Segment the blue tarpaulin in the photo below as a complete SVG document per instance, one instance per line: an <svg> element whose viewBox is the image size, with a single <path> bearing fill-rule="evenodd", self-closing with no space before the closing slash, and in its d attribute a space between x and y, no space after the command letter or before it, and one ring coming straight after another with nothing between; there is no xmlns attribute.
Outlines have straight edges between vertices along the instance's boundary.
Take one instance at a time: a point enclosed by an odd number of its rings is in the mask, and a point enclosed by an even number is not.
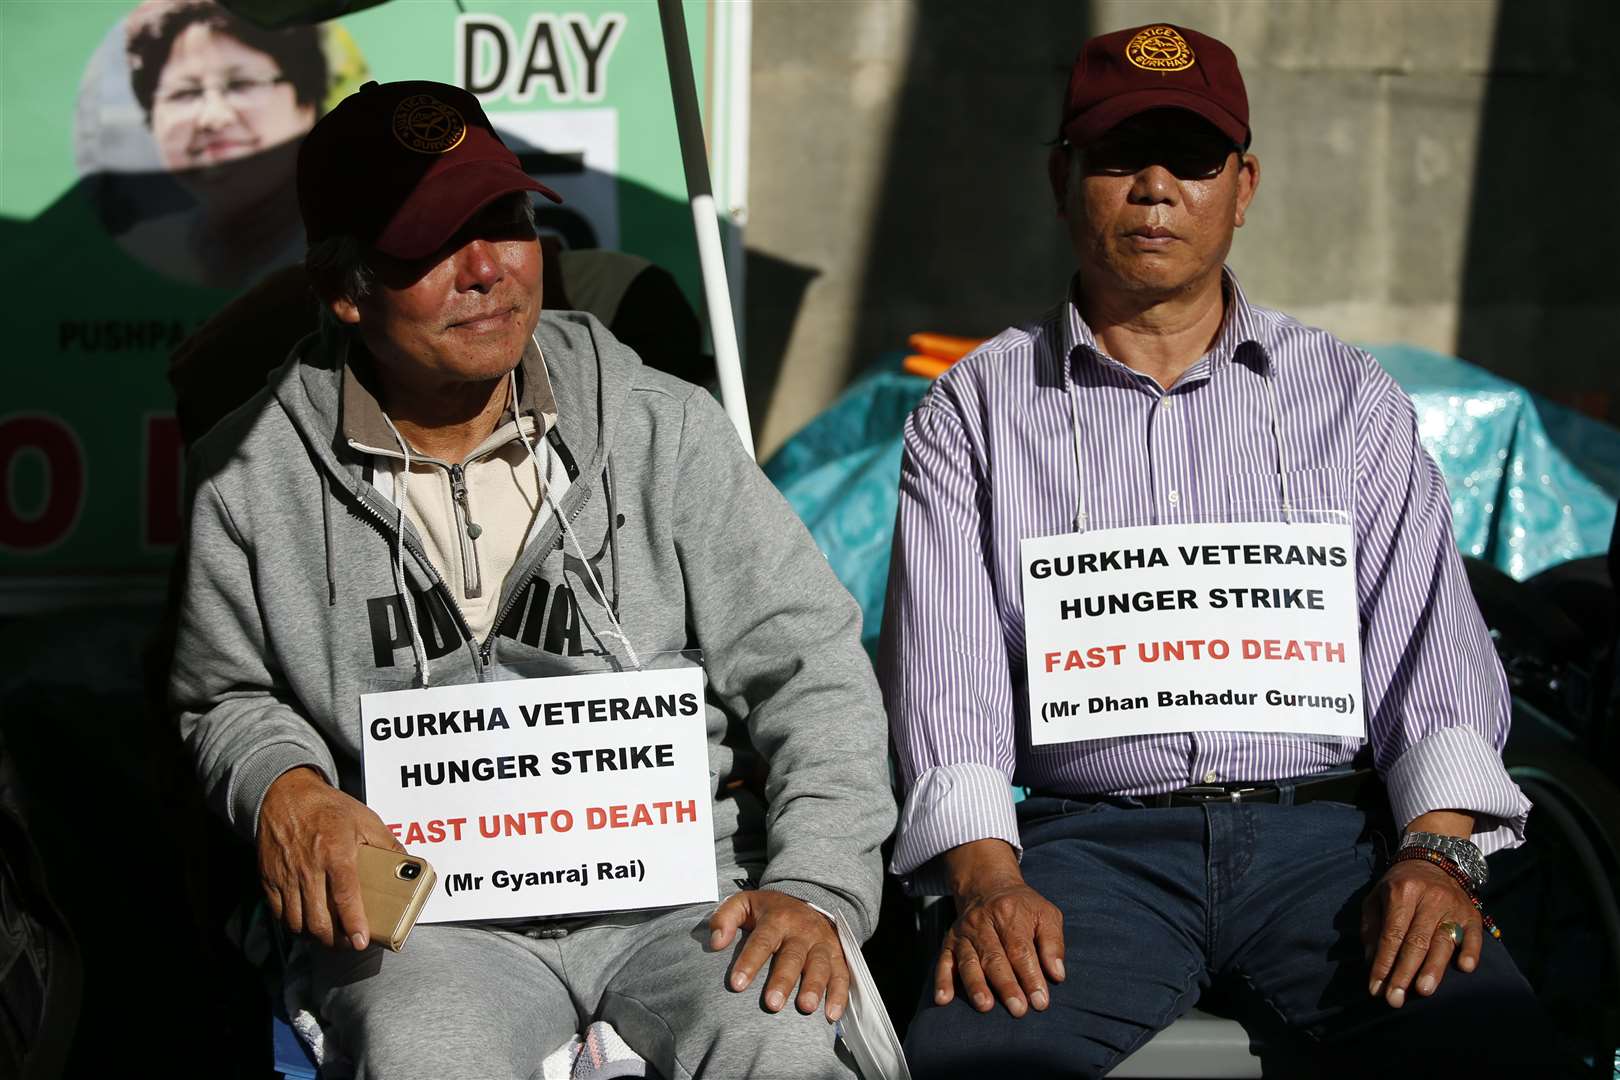
<svg viewBox="0 0 1620 1080"><path fill-rule="evenodd" d="M1620 432L1537 398L1527 390L1458 359L1406 345L1370 346L1374 355L1413 398L1421 439L1443 471L1451 497L1454 528L1459 548L1521 580L1557 563L1606 551L1620 493ZM930 380L900 372L897 353L860 378L832 405L779 449L764 469L800 515L837 574L864 610L863 638L869 650L876 649L897 502L902 422L931 386Z"/></svg>

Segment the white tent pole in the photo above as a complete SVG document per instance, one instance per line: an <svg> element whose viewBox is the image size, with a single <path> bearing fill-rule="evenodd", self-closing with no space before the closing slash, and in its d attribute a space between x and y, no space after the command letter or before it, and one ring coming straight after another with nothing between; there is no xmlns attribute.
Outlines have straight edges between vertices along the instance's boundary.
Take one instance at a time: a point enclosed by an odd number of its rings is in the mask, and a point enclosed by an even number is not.
<svg viewBox="0 0 1620 1080"><path fill-rule="evenodd" d="M713 197L700 112L681 0L659 0L658 5L689 200L693 215L706 306L714 348L722 402L750 456L755 454L718 220Z"/></svg>
<svg viewBox="0 0 1620 1080"><path fill-rule="evenodd" d="M712 122L709 126L717 204L723 223L730 222L730 230L722 230L733 312L745 312L746 251L744 238L748 212L748 158L752 0L723 0L712 8L716 20L714 77L708 81L715 87ZM747 347L746 338L739 343L742 350ZM742 357L744 365L749 361L745 352Z"/></svg>

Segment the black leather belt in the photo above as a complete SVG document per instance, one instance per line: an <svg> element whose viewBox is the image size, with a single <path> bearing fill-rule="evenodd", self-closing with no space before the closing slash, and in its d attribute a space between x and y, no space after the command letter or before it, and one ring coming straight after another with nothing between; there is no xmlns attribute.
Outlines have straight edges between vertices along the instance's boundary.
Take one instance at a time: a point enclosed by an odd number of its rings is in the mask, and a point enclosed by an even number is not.
<svg viewBox="0 0 1620 1080"><path fill-rule="evenodd" d="M1277 784L1232 783L1226 784L1195 785L1164 793L1135 797L1147 806L1158 808L1196 806L1212 803L1279 803L1282 791ZM1359 805L1377 776L1371 768L1314 780L1293 781L1293 803L1297 805L1317 801L1330 801Z"/></svg>
<svg viewBox="0 0 1620 1080"><path fill-rule="evenodd" d="M1159 808L1198 806L1213 803L1280 803L1282 791L1277 783L1239 783L1195 785L1169 792L1131 797L1146 807ZM1382 803L1380 784L1373 769L1363 769L1310 780L1293 781L1283 785L1293 787L1293 803L1297 805L1317 801L1343 802L1367 809ZM1102 795L1056 795L1072 801L1089 802L1111 801L1114 797ZM1031 794L1054 794L1046 791L1038 791Z"/></svg>

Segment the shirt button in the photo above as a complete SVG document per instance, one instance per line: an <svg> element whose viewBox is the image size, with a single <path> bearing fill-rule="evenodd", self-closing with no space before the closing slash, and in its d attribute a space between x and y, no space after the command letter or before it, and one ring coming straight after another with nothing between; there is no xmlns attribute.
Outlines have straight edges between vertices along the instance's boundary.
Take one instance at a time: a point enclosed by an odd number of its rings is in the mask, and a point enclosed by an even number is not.
<svg viewBox="0 0 1620 1080"><path fill-rule="evenodd" d="M1173 489L1168 492L1168 501L1173 505L1178 505L1180 501L1179 491Z"/></svg>
<svg viewBox="0 0 1620 1080"><path fill-rule="evenodd" d="M1174 402L1172 398L1167 396L1161 398L1159 403L1162 410L1169 410L1173 408Z"/></svg>
<svg viewBox="0 0 1620 1080"><path fill-rule="evenodd" d="M1220 779L1219 775L1216 771L1212 770L1204 774L1203 781L1206 784L1213 784L1218 783Z"/></svg>

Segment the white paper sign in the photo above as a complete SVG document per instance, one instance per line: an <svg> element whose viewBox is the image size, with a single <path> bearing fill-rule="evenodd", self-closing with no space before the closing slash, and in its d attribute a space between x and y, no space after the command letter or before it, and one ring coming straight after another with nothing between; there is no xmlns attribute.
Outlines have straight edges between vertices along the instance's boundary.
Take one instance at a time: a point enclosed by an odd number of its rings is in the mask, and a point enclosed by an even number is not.
<svg viewBox="0 0 1620 1080"><path fill-rule="evenodd" d="M1028 539L1021 542L1031 735L1033 745L1154 733L1217 730L1286 732L1364 738L1365 728L1352 531L1345 523L1153 525Z"/></svg>
<svg viewBox="0 0 1620 1080"><path fill-rule="evenodd" d="M696 666L664 670L560 676L362 695L365 800L409 850L432 863L440 881L419 922L505 919L672 906L718 899L702 674Z"/></svg>
<svg viewBox="0 0 1620 1080"><path fill-rule="evenodd" d="M842 915L836 912L829 913L819 908L815 908L833 920L851 976L847 1011L838 1022L837 1030L855 1060L860 1080L910 1080L911 1076L901 1043L891 1023L876 983L864 959L859 940Z"/></svg>

